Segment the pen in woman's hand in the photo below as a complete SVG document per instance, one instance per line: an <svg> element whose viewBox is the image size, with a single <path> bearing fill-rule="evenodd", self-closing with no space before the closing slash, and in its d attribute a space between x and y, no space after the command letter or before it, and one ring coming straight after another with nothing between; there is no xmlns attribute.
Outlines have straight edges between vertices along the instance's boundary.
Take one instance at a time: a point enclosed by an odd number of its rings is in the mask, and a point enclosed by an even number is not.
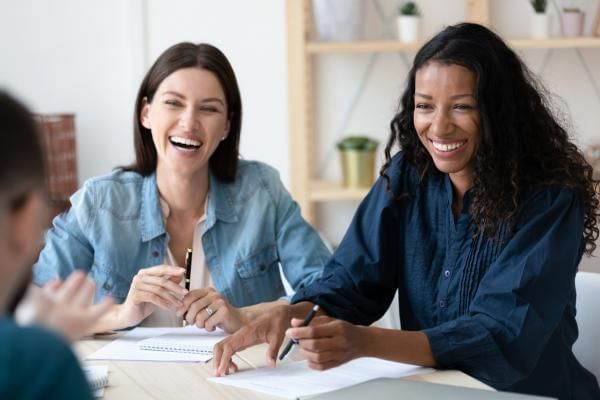
<svg viewBox="0 0 600 400"><path fill-rule="evenodd" d="M186 270L184 280L185 289L189 292L190 286L191 271L192 257L192 250L188 248L186 252L185 261L185 266ZM187 324L186 318L187 312L183 313L183 318L182 325L185 327Z"/></svg>
<svg viewBox="0 0 600 400"><path fill-rule="evenodd" d="M319 309L319 305L315 305L308 314L303 321L301 325L303 327L308 326L308 325L314 317L318 311ZM290 340L285 347L281 353L279 357L280 362L283 359L287 356L291 349L294 344L298 344L298 341L294 339L290 339Z"/></svg>

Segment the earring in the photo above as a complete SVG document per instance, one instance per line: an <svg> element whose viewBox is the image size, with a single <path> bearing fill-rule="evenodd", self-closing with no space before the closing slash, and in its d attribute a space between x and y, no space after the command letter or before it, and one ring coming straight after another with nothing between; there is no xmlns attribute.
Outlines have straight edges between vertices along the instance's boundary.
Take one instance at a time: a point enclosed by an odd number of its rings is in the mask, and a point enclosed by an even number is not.
<svg viewBox="0 0 600 400"><path fill-rule="evenodd" d="M224 141L226 138L226 136L223 136L221 139L221 141Z"/></svg>

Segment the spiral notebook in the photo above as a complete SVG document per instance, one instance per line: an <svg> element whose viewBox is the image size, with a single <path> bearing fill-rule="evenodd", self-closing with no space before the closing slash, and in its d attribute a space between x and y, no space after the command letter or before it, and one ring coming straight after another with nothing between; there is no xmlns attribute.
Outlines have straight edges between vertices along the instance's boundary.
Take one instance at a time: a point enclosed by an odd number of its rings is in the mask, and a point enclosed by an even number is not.
<svg viewBox="0 0 600 400"><path fill-rule="evenodd" d="M93 393L96 398L103 396L103 390L108 384L108 366L86 366L82 367L83 371L85 375L89 385Z"/></svg>
<svg viewBox="0 0 600 400"><path fill-rule="evenodd" d="M155 351L212 355L213 346L228 335L220 330L209 332L199 329L194 326L190 326L177 331L142 340L137 343L140 350Z"/></svg>

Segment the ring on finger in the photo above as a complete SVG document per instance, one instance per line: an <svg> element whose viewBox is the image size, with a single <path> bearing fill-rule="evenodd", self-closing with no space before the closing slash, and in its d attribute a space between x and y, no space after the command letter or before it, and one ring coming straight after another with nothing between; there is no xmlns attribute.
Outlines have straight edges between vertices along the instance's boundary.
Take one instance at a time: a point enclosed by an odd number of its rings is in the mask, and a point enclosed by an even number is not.
<svg viewBox="0 0 600 400"><path fill-rule="evenodd" d="M205 306L205 311L206 311L209 317L213 315L215 311L211 308L209 307L211 306L207 306L206 308Z"/></svg>

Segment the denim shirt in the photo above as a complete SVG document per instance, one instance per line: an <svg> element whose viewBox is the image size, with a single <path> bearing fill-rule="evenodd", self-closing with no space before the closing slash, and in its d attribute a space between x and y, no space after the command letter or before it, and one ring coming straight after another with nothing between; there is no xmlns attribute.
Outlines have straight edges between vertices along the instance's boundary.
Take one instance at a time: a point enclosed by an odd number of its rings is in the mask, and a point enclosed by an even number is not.
<svg viewBox="0 0 600 400"><path fill-rule="evenodd" d="M262 163L240 160L235 182L223 183L210 174L210 193L202 237L206 263L216 290L237 307L275 300L286 295L279 271L280 264L286 278L294 290L300 289L320 276L323 267L330 257L330 253L314 230L302 217L298 206L283 186L275 169ZM108 294L120 303L126 298L133 278L140 269L163 264L169 239L160 209L159 196L155 174L144 177L137 173L118 170L108 175L88 180L71 198L71 207L69 211L56 217L46 237L46 243L34 268L34 283L41 285L54 278L65 278L75 269L86 270L97 285L95 302Z"/></svg>

